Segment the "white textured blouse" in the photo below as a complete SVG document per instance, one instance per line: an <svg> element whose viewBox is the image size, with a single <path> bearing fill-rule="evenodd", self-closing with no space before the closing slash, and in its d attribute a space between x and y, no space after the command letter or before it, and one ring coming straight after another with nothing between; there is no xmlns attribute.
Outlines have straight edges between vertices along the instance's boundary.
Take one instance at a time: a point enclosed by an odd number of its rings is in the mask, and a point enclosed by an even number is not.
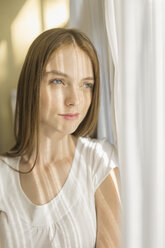
<svg viewBox="0 0 165 248"><path fill-rule="evenodd" d="M96 241L97 221L96 216L95 199L94 195L96 190L106 177L112 168L117 167L116 153L113 145L108 142L105 138L101 139L95 139L79 137L77 143L71 169L66 181L58 194L50 201L43 205L35 205L26 195L22 189L20 183L19 174L7 166L6 163L15 168L19 169L19 165L20 157L14 158L0 157L7 163L0 160L0 248L51 248L94 248Z"/></svg>

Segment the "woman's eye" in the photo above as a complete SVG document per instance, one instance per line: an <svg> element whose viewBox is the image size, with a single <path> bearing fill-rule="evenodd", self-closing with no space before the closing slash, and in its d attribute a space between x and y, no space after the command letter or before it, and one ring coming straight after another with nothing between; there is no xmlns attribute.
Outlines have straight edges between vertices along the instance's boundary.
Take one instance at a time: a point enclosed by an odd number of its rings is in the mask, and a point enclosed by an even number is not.
<svg viewBox="0 0 165 248"><path fill-rule="evenodd" d="M63 84L63 81L60 79L54 79L50 81L50 83L57 84L57 85L62 84Z"/></svg>
<svg viewBox="0 0 165 248"><path fill-rule="evenodd" d="M91 83L85 83L84 86L86 88L91 88L92 89L93 88L93 84Z"/></svg>

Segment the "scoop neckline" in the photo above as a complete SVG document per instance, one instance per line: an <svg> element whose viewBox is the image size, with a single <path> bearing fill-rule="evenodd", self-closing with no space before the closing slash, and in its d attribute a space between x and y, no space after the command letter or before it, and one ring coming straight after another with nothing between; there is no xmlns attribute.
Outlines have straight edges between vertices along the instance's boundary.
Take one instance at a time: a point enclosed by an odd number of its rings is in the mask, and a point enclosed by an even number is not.
<svg viewBox="0 0 165 248"><path fill-rule="evenodd" d="M25 202L36 208L42 208L47 207L51 205L55 202L58 202L60 197L61 197L67 187L67 186L71 180L70 180L72 176L74 169L76 163L75 162L77 158L78 154L78 150L80 142L80 138L82 137L78 137L77 142L75 149L74 155L71 168L67 178L64 184L56 196L48 202L41 205L38 205L32 202L29 198L25 193L23 190L21 185L19 173L17 173L17 176L18 188ZM16 166L17 170L19 170L19 166L21 158L22 157L19 157Z"/></svg>

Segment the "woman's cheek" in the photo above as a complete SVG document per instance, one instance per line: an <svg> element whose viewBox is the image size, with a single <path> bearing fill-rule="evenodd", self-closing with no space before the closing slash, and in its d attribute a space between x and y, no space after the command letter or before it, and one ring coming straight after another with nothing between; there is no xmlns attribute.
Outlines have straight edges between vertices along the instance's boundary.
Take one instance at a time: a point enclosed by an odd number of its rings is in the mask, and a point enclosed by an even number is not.
<svg viewBox="0 0 165 248"><path fill-rule="evenodd" d="M90 91L86 96L85 102L87 107L88 108L89 108L92 101L92 93Z"/></svg>

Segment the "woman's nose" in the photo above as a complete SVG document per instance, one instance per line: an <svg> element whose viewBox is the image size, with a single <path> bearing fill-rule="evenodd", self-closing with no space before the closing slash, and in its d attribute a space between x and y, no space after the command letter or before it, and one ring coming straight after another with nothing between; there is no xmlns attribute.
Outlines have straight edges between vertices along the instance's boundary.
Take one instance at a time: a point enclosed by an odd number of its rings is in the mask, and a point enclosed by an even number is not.
<svg viewBox="0 0 165 248"><path fill-rule="evenodd" d="M67 95L65 101L67 106L68 105L79 105L80 101L80 92L77 91L79 90L72 87L71 89L68 89Z"/></svg>

